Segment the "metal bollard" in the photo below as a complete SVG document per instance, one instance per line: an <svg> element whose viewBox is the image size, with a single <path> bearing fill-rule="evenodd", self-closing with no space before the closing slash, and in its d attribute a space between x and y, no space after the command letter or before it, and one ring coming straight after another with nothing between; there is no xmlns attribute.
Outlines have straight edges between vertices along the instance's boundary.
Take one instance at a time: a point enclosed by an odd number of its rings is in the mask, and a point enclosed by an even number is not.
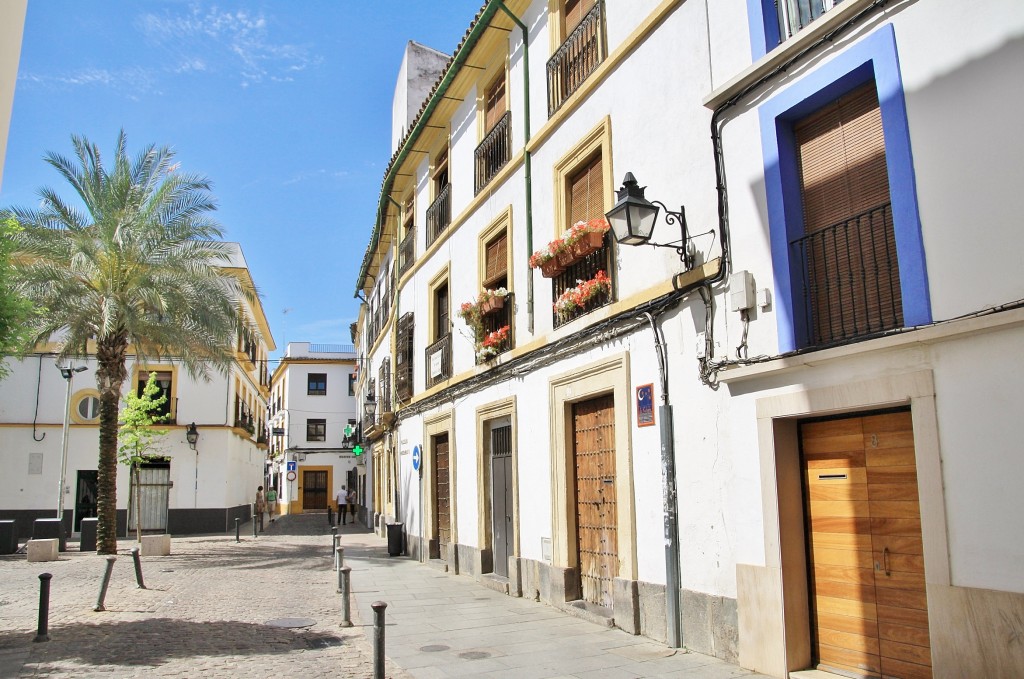
<svg viewBox="0 0 1024 679"><path fill-rule="evenodd" d="M111 577L114 564L116 560L116 556L106 556L107 563L106 568L103 578L97 603L93 610L97 612L105 611L104 603L106 594Z"/></svg>
<svg viewBox="0 0 1024 679"><path fill-rule="evenodd" d="M236 543L240 543L240 518L235 516L234 522L235 520L236 536Z"/></svg>
<svg viewBox="0 0 1024 679"><path fill-rule="evenodd" d="M49 573L43 573L38 576L40 580L40 592L38 618L37 634L33 641L38 642L48 641L48 613L49 601L50 581L53 575Z"/></svg>
<svg viewBox="0 0 1024 679"><path fill-rule="evenodd" d="M350 567L345 566L339 569L339 584L342 595L342 610L343 618L340 627L352 627L350 604Z"/></svg>
<svg viewBox="0 0 1024 679"><path fill-rule="evenodd" d="M385 639L385 610L388 603L381 601L376 601L371 604L374 614L374 640L373 645L374 667L373 679L384 679Z"/></svg>
<svg viewBox="0 0 1024 679"><path fill-rule="evenodd" d="M333 509L329 503L328 506L328 521L329 525L333 528L334 526Z"/></svg>
<svg viewBox="0 0 1024 679"><path fill-rule="evenodd" d="M143 578L140 556L140 547L133 547L131 551L133 559L138 588L146 589Z"/></svg>
<svg viewBox="0 0 1024 679"><path fill-rule="evenodd" d="M338 573L338 593L343 593L342 579L342 575L341 573L344 566L344 548L338 547L335 553L335 566Z"/></svg>
<svg viewBox="0 0 1024 679"><path fill-rule="evenodd" d="M335 556L335 551L337 548L339 543L338 542L339 538L337 534L337 528L334 526L331 527L332 535L332 556ZM339 566L335 563L335 569Z"/></svg>
<svg viewBox="0 0 1024 679"><path fill-rule="evenodd" d="M257 520L255 508L255 504L252 504L251 507L252 512L251 516L252 520L252 526L253 538L258 538L257 525Z"/></svg>

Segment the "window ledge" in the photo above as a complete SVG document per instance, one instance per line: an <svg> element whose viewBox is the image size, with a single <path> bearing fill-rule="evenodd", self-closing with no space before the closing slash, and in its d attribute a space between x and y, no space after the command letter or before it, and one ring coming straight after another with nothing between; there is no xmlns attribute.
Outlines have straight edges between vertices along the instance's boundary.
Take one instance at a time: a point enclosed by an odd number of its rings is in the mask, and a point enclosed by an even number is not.
<svg viewBox="0 0 1024 679"><path fill-rule="evenodd" d="M703 101L704 106L713 110L731 99L762 77L790 59L823 36L844 23L878 0L846 0L785 41L721 86L712 91Z"/></svg>
<svg viewBox="0 0 1024 679"><path fill-rule="evenodd" d="M753 379L775 376L851 357L921 345L929 345L963 338L972 335L1008 329L1024 324L1024 307L985 315L942 322L870 340L797 355L782 357L755 364L726 367L719 372L719 381L726 384L739 383Z"/></svg>

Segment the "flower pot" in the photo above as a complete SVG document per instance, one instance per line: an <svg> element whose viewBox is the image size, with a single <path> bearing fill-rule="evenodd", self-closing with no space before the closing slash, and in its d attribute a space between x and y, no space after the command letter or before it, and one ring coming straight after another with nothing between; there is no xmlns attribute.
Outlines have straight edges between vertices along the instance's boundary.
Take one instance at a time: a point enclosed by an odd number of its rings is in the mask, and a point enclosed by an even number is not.
<svg viewBox="0 0 1024 679"><path fill-rule="evenodd" d="M497 296L489 300L489 309L488 313L496 312L502 309L504 306L505 297Z"/></svg>
<svg viewBox="0 0 1024 679"><path fill-rule="evenodd" d="M540 266L543 277L548 278L552 278L558 275L564 271L564 267L558 262L557 258L552 258L545 262Z"/></svg>
<svg viewBox="0 0 1024 679"><path fill-rule="evenodd" d="M492 309L492 301L490 299L480 302L480 311L481 315L485 315L489 314Z"/></svg>
<svg viewBox="0 0 1024 679"><path fill-rule="evenodd" d="M557 254L557 258L559 265L564 268L570 267L576 260L570 247L567 247L560 250Z"/></svg>
<svg viewBox="0 0 1024 679"><path fill-rule="evenodd" d="M604 238L605 232L587 231L581 241L587 242L589 246L596 250L604 246Z"/></svg>

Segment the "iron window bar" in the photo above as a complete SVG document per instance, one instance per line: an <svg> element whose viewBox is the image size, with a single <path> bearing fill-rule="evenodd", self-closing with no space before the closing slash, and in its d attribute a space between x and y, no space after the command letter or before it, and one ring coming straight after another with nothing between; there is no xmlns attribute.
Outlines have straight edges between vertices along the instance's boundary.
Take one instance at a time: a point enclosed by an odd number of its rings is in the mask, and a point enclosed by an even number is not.
<svg viewBox="0 0 1024 679"><path fill-rule="evenodd" d="M510 159L511 143L511 112L507 111L487 134L475 150L475 175L474 186L475 194L478 194L507 163Z"/></svg>
<svg viewBox="0 0 1024 679"><path fill-rule="evenodd" d="M775 0L780 33L780 42L790 38L803 28L842 2L842 0Z"/></svg>
<svg viewBox="0 0 1024 679"><path fill-rule="evenodd" d="M603 36L604 13L603 2L598 0L557 50L547 63L548 116L553 115L587 78L605 59L606 46Z"/></svg>
<svg viewBox="0 0 1024 679"><path fill-rule="evenodd" d="M427 246L429 247L449 225L451 221L451 184L449 183L443 187L434 201L427 209L426 213L427 233Z"/></svg>

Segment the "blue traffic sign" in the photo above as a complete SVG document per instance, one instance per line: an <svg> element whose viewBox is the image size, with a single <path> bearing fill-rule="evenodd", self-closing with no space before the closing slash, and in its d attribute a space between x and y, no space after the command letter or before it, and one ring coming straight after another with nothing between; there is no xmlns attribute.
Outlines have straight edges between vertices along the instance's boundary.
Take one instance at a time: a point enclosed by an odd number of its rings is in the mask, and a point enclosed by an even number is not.
<svg viewBox="0 0 1024 679"><path fill-rule="evenodd" d="M412 454L412 463L414 471L419 471L421 464L421 450L419 445L413 447Z"/></svg>
<svg viewBox="0 0 1024 679"><path fill-rule="evenodd" d="M292 472L297 470L297 462L295 461L287 461L287 471Z"/></svg>

